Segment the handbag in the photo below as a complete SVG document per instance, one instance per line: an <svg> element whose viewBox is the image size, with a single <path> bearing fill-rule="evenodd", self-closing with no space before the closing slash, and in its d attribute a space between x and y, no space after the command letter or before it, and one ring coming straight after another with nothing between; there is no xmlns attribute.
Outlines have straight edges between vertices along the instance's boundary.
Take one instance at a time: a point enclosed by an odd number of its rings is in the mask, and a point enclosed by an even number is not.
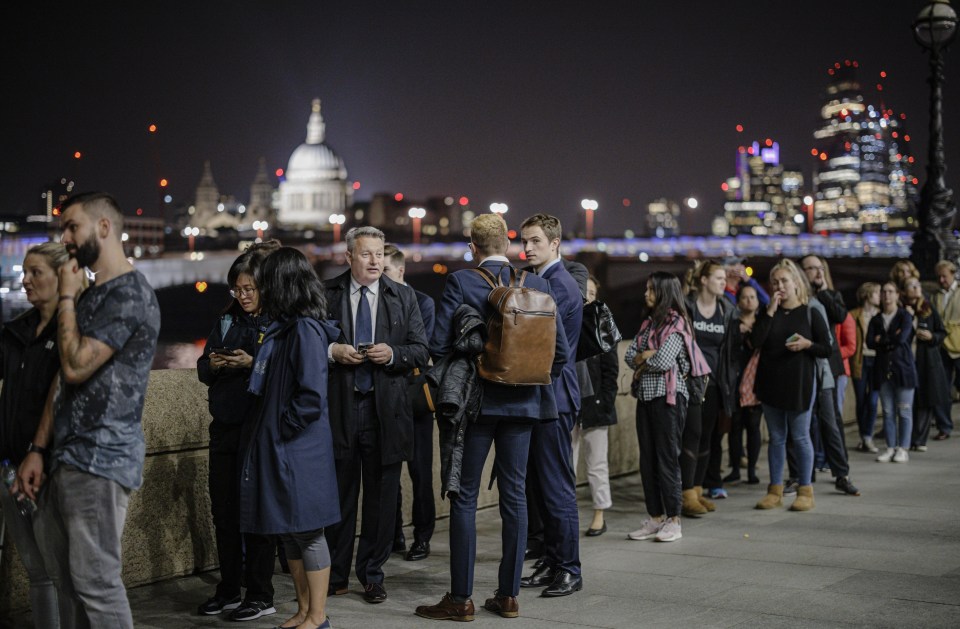
<svg viewBox="0 0 960 629"><path fill-rule="evenodd" d="M739 402L741 407L759 406L760 402L755 393L754 389L756 374L758 366L760 351L756 350L748 361L743 371L739 387Z"/></svg>
<svg viewBox="0 0 960 629"><path fill-rule="evenodd" d="M414 368L411 373L407 377L407 393L411 406L413 416L418 417L435 412L436 389L430 386L426 372L421 372L420 368Z"/></svg>
<svg viewBox="0 0 960 629"><path fill-rule="evenodd" d="M597 300L584 304L581 328L576 354L576 360L579 361L611 351L623 338L617 326L610 308L602 301Z"/></svg>

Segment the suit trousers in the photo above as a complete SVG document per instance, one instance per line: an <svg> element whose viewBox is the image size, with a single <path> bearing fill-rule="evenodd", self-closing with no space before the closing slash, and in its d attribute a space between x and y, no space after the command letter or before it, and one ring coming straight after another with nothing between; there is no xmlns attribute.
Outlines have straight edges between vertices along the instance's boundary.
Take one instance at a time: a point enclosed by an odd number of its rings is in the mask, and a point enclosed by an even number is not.
<svg viewBox="0 0 960 629"><path fill-rule="evenodd" d="M476 551L476 512L484 465L491 446L495 447L494 469L499 495L499 508L502 524L501 542L502 546L497 589L500 595L518 596L524 553L524 541L527 529L527 515L525 491L526 473L533 424L513 422L503 420L486 422L482 417L478 422L470 423L465 432L461 474L460 493L451 495L450 514L450 553L451 593L458 596L471 597L473 592Z"/></svg>
<svg viewBox="0 0 960 629"><path fill-rule="evenodd" d="M341 522L326 530L331 553L331 584L348 583L350 561L353 554L361 483L363 491L360 535L357 545L355 567L357 578L362 585L383 582L384 576L382 567L389 557L392 548L401 469L401 462L384 465L381 456L379 420L376 411L375 397L372 391L365 394L353 393L354 416L358 422L352 458L336 460L336 466L341 512Z"/></svg>
<svg viewBox="0 0 960 629"><path fill-rule="evenodd" d="M414 529L414 542L429 543L434 532L436 516L436 509L433 491L433 451L435 418L432 412L414 417L414 446L413 459L406 463L412 486L412 521ZM395 538L402 536L402 491L398 491L396 526Z"/></svg>
<svg viewBox="0 0 960 629"><path fill-rule="evenodd" d="M534 427L530 449L530 460L535 476L532 480L537 486L540 512L544 523L544 554L549 564L577 576L581 574L581 565L579 557L579 515L576 492L576 479L572 456L572 431L575 421L574 413L560 413L559 420L538 424Z"/></svg>

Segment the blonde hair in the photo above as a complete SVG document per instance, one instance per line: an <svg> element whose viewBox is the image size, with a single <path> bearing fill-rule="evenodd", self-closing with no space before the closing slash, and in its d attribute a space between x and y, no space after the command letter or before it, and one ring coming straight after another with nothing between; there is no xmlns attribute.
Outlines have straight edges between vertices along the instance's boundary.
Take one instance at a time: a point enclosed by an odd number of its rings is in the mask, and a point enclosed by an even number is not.
<svg viewBox="0 0 960 629"><path fill-rule="evenodd" d="M482 214L473 220L470 226L471 234L471 241L481 254L499 254L505 252L509 242L507 225L504 219L498 214Z"/></svg>
<svg viewBox="0 0 960 629"><path fill-rule="evenodd" d="M48 241L28 248L24 257L31 255L37 255L43 257L46 262L55 273L70 259L65 245L52 241ZM82 277L80 292L89 285L85 273Z"/></svg>
<svg viewBox="0 0 960 629"><path fill-rule="evenodd" d="M796 264L788 258L784 258L775 264L771 269L769 277L772 283L774 273L778 271L782 271L788 274L796 286L797 296L801 303L807 304L809 300L809 285L804 273L802 273Z"/></svg>

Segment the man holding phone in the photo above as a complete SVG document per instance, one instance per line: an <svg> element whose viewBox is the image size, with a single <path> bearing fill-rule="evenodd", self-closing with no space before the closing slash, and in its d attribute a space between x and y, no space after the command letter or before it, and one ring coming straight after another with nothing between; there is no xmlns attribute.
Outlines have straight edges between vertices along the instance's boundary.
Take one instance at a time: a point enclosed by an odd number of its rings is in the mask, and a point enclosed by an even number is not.
<svg viewBox="0 0 960 629"><path fill-rule="evenodd" d="M385 234L375 227L365 226L349 230L345 237L349 270L325 282L329 318L340 321L341 337L327 349L330 363L329 407L340 499L341 522L326 531L331 554L330 595L347 594L361 485L363 489L363 507L355 565L357 578L364 587L363 598L369 603L381 603L387 598L382 567L392 551L402 462L413 457L413 419L410 405L406 402L407 375L415 368L425 368L429 359L424 326L414 290L383 275Z"/></svg>

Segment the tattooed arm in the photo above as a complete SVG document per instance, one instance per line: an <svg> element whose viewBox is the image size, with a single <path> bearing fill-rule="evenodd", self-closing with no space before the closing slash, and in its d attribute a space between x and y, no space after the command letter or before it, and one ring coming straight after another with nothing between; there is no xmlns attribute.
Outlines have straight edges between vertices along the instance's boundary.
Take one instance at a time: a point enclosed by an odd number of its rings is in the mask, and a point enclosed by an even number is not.
<svg viewBox="0 0 960 629"><path fill-rule="evenodd" d="M115 350L108 345L94 338L81 336L76 322L76 298L82 284L82 271L73 259L60 267L60 297L58 315L58 345L63 376L67 383L74 384L83 383L113 356Z"/></svg>

